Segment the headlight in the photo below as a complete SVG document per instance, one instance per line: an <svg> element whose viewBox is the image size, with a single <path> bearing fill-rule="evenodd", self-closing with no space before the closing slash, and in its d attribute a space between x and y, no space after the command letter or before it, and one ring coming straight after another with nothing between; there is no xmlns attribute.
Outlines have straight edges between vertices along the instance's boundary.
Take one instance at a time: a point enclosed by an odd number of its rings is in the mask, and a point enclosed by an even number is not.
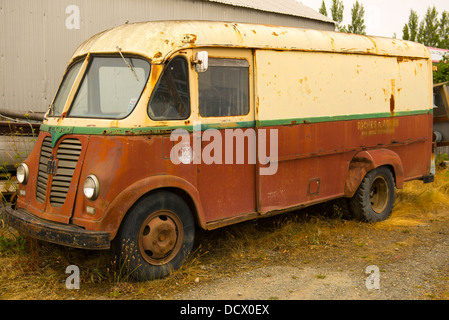
<svg viewBox="0 0 449 320"><path fill-rule="evenodd" d="M16 175L17 177L18 182L25 185L27 182L29 175L29 170L28 166L24 163L23 163L18 166Z"/></svg>
<svg viewBox="0 0 449 320"><path fill-rule="evenodd" d="M88 200L96 200L99 194L99 187L100 187L98 178L94 175L90 175L85 179L83 188L84 194Z"/></svg>

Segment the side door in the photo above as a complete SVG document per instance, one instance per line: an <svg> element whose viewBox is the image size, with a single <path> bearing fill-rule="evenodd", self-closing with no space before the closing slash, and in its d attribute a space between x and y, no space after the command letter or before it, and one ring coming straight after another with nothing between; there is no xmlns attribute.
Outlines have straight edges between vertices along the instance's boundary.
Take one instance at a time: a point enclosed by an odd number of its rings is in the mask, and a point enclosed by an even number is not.
<svg viewBox="0 0 449 320"><path fill-rule="evenodd" d="M199 191L205 216L206 222L223 222L246 217L256 212L256 134L254 128L255 124L253 72L253 55L251 50L241 49L207 49L209 57L209 66L206 72L196 74L197 79L193 82L197 87L195 91L198 95L193 99L194 110L198 112L197 121L193 126L197 129L201 128L201 138L197 131L192 138L201 140L201 161L197 165L197 187Z"/></svg>

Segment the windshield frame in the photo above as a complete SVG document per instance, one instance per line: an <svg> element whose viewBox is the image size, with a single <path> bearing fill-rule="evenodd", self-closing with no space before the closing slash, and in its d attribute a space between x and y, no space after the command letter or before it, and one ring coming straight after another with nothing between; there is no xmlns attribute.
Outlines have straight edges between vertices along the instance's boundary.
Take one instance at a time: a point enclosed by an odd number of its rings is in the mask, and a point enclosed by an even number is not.
<svg viewBox="0 0 449 320"><path fill-rule="evenodd" d="M125 119L131 115L139 104L142 97L147 87L151 75L152 65L148 59L141 55L122 53L128 63L130 59L138 59L144 62L148 65L148 73L145 78L141 80L143 83L140 93L132 109L125 115L121 117L101 117L97 115L88 115L84 116L76 115L70 115L73 106L87 76L91 66L95 58L111 58L123 60L123 59L119 53L112 53L90 54L80 59L77 59L70 64L67 70L70 70L77 62L84 61L79 73L76 78L80 81L75 81L71 89L71 93L66 101L61 115L53 115L53 102L50 108L48 117L57 118L62 116L63 117L73 119L85 119L108 120L121 120ZM61 85L69 73L67 71L61 83ZM128 67L124 61L122 61L124 68ZM60 88L58 88L58 92L56 93L55 97L59 94ZM100 91L93 94L99 95ZM132 73L132 70L128 71Z"/></svg>
<svg viewBox="0 0 449 320"><path fill-rule="evenodd" d="M72 100L74 95L73 92L74 88L79 86L80 73L84 73L86 68L86 60L89 59L89 55L83 55L85 56L79 57L71 62L68 66L60 82L57 90L46 114L46 118L58 118L64 115L67 103L67 102ZM68 89L67 95L61 109L59 113L55 115L55 104L57 100L62 93L61 90L63 90L65 82L68 80L68 77L73 70L73 68L78 64L80 64L80 68L74 77L73 82L70 88L66 88Z"/></svg>

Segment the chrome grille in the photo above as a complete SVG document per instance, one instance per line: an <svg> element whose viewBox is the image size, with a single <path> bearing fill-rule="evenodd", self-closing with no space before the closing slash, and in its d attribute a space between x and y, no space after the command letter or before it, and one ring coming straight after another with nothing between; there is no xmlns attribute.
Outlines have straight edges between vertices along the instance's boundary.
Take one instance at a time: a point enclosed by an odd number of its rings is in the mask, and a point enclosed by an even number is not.
<svg viewBox="0 0 449 320"><path fill-rule="evenodd" d="M37 179L36 192L36 197L39 202L44 203L46 198L46 194L48 179L47 168L47 164L52 152L51 141L51 137L45 137L42 144L41 149L39 164Z"/></svg>
<svg viewBox="0 0 449 320"><path fill-rule="evenodd" d="M50 202L52 206L57 207L62 206L66 198L71 182L81 151L81 144L79 140L75 139L64 139L59 146L56 155L56 159L58 159L56 173L53 177L50 195Z"/></svg>
<svg viewBox="0 0 449 320"><path fill-rule="evenodd" d="M55 157L57 160L57 168L52 180L50 192L50 204L54 207L60 207L64 204L72 179L81 151L81 142L76 139L64 139L59 145ZM52 154L51 137L46 137L43 141L41 150L36 190L36 197L39 202L44 203L46 198L49 174L47 172L47 167Z"/></svg>

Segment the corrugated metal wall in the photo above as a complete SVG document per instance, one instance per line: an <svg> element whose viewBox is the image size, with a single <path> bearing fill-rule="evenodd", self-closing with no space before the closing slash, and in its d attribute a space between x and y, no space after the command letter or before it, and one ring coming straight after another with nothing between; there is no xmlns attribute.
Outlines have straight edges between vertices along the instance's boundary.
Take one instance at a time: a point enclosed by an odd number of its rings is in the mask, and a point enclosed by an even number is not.
<svg viewBox="0 0 449 320"><path fill-rule="evenodd" d="M234 7L214 2L194 0L99 0L92 1L84 0L0 0L0 109L8 109L17 112L45 112L52 100L70 58L76 47L89 37L103 30L129 22L182 19L215 20L272 24L329 30L333 30L333 25L325 22L253 10L248 8ZM79 29L67 29L67 19L71 27L76 20L76 12L69 9L79 7Z"/></svg>
<svg viewBox="0 0 449 320"><path fill-rule="evenodd" d="M437 147L435 151L435 154L437 155L444 154L448 154L449 156L449 147Z"/></svg>

